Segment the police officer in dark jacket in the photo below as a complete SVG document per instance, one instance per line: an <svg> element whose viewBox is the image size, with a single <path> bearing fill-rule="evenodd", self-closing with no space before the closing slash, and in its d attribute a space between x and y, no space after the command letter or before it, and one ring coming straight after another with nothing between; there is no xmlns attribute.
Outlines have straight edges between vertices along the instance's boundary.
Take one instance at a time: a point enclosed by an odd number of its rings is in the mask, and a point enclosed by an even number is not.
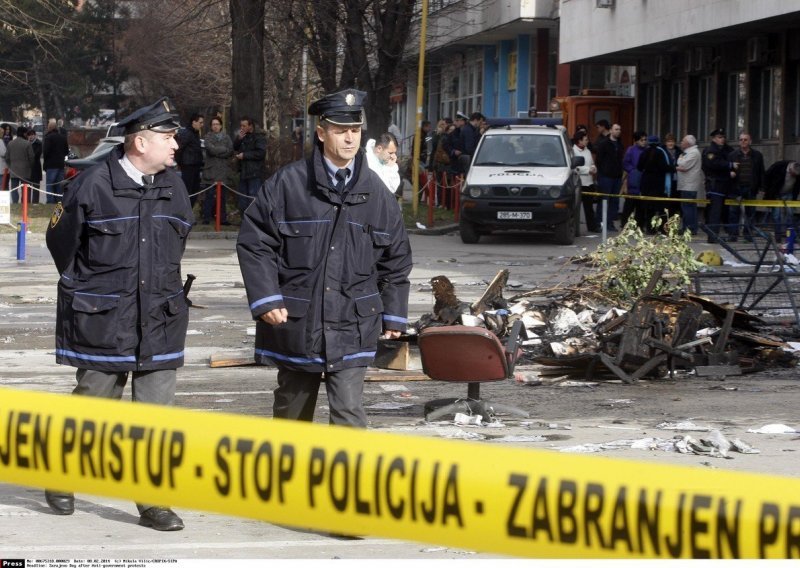
<svg viewBox="0 0 800 568"><path fill-rule="evenodd" d="M710 132L711 142L702 152L702 169L706 176L707 194L710 204L708 214L708 226L712 234L708 238L708 242L715 242L728 218L728 213L724 201L732 191L732 181L735 176L735 167L730 158L733 149L726 142L726 134L724 129L718 128ZM731 235L730 240L736 240Z"/></svg>
<svg viewBox="0 0 800 568"><path fill-rule="evenodd" d="M324 373L332 424L366 427L366 417L361 400L366 367L373 361L379 336L397 337L406 329L411 251L399 207L378 176L368 166L360 146L364 93L351 89L327 95L309 106L309 114L320 116L311 159L294 162L277 171L258 192L255 202L247 209L239 235L237 249L251 312L256 322L256 362L278 365L278 386L274 393L274 417L312 421L319 387Z"/></svg>
<svg viewBox="0 0 800 568"><path fill-rule="evenodd" d="M188 312L183 290L180 266L187 236L193 223L192 211L183 182L172 168L177 147L174 135L179 126L175 112L165 97L152 105L138 110L118 123L126 132L124 144L113 149L107 160L82 173L53 212L45 239L59 273L56 331L56 362L77 367L77 385L72 394L119 399L131 372L133 401L172 405L176 386L176 369L183 365ZM168 508L139 504L140 524L158 530L182 530L182 520ZM47 491L46 500L56 514L73 514L74 495Z"/></svg>

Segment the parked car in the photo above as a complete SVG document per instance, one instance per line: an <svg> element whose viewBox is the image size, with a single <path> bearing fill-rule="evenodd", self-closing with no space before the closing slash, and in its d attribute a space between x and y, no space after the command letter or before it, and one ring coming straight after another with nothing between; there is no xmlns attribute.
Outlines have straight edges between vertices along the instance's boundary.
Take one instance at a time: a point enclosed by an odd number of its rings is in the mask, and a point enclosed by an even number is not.
<svg viewBox="0 0 800 568"><path fill-rule="evenodd" d="M497 231L525 231L549 233L560 244L572 244L579 233L580 219L580 183L576 168L584 163L583 157L575 157L564 126L549 124L545 125L508 125L490 128L481 138L475 152L462 190L459 226L461 239L465 243L477 243L482 235Z"/></svg>
<svg viewBox="0 0 800 568"><path fill-rule="evenodd" d="M120 136L102 138L93 151L93 152L84 158L70 158L66 160L66 170L65 179L72 180L83 171L105 160L113 148L124 141L124 137Z"/></svg>

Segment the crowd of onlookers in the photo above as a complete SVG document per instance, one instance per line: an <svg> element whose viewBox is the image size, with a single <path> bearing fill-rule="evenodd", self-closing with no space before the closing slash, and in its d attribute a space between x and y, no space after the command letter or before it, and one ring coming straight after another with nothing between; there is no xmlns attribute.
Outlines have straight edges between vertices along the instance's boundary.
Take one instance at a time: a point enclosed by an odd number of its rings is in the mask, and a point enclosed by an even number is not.
<svg viewBox="0 0 800 568"><path fill-rule="evenodd" d="M701 221L708 229L707 234L709 242L720 240L734 242L741 238L752 240L753 224L768 225L779 243L793 221L793 210L783 204L765 208L752 206L726 205L725 200L746 200L759 199L785 201L796 199L800 188L800 163L781 159L765 169L763 154L751 147L752 137L746 132L739 133L737 149L728 145L725 130L716 128L710 135L710 143L701 151L695 136L687 134L678 142L674 134L666 134L663 138L640 130L633 133L633 144L625 148L621 140L621 126L601 119L595 126L597 131L595 140L590 142L588 128L580 125L572 138L574 154L584 157L585 163L579 170L583 191L608 195L603 217L603 200L583 195L583 209L588 231L600 232L604 223L607 231L615 232L631 218L648 234L657 231L667 217L678 215L681 220L681 229L698 235ZM620 211L620 196L638 196L634 199L625 199ZM680 198L685 201L671 201L663 198ZM661 224L651 222L656 217L660 218Z"/></svg>
<svg viewBox="0 0 800 568"><path fill-rule="evenodd" d="M424 142L421 146L420 163L435 180L434 202L436 206L450 208L454 207L453 190L457 177L466 174L473 154L486 127L485 117L479 112L474 112L468 115L458 110L454 119L449 117L438 120L435 129L432 130L430 121L423 121L421 130ZM427 199L424 193L420 198Z"/></svg>
<svg viewBox="0 0 800 568"><path fill-rule="evenodd" d="M63 194L63 185L65 161L69 151L66 132L63 127L55 119L51 119L48 123L44 139L40 140L36 131L26 126L18 126L15 131L9 124L3 123L0 127L2 131L2 139L0 139L0 173L2 177L3 190L18 188L24 184L31 187L27 194L28 203L35 202L34 188L39 188L42 179L46 179L47 203L54 203L60 200L60 194ZM22 193L18 190L12 193L12 203L18 203Z"/></svg>

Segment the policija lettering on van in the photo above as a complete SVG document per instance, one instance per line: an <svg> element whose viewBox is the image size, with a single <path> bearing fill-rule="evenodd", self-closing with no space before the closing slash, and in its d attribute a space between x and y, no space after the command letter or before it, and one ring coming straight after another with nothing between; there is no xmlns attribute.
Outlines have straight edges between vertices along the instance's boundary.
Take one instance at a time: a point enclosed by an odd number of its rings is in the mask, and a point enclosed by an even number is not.
<svg viewBox="0 0 800 568"><path fill-rule="evenodd" d="M98 480L109 479L137 484L148 483L155 487L176 488L176 473L183 461L186 435L180 431L131 424L111 423L68 417L61 424L55 425L52 416L28 412L8 411L2 421L4 431L0 431L0 463L5 466L38 471L54 472Z"/></svg>
<svg viewBox="0 0 800 568"><path fill-rule="evenodd" d="M662 490L650 488L629 489L625 484L612 488L599 483L582 483L570 479L551 480L545 477L534 478L518 473L509 475L508 484L514 495L506 526L507 537L518 539L526 539L560 545L619 552L627 556L636 555L672 558L742 558L744 544L757 542L759 558L800 558L800 506L766 502L761 503L757 519L758 533L755 540L741 528L757 523L743 523L742 514L745 505L741 499L681 492L667 500Z"/></svg>

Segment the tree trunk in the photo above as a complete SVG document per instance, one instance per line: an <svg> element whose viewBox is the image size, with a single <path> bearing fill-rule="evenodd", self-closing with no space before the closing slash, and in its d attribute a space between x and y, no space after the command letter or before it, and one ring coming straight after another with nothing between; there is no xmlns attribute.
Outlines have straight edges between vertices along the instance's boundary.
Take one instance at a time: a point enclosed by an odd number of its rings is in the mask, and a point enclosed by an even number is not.
<svg viewBox="0 0 800 568"><path fill-rule="evenodd" d="M39 104L42 115L42 120L46 125L47 116L46 99L41 79L39 64L35 50L31 49L30 53L31 57L32 70L34 75L35 89L39 100Z"/></svg>
<svg viewBox="0 0 800 568"><path fill-rule="evenodd" d="M52 92L53 103L55 108L55 118L60 118L65 120L65 128L67 123L66 115L64 111L63 102L61 97L59 93L54 89ZM46 128L49 117L43 117L43 122L44 128Z"/></svg>
<svg viewBox="0 0 800 568"><path fill-rule="evenodd" d="M232 43L232 96L229 132L234 133L239 130L239 122L242 116L248 116L263 126L264 102L264 61L263 54L264 44L265 4L264 0L230 0L231 31Z"/></svg>

